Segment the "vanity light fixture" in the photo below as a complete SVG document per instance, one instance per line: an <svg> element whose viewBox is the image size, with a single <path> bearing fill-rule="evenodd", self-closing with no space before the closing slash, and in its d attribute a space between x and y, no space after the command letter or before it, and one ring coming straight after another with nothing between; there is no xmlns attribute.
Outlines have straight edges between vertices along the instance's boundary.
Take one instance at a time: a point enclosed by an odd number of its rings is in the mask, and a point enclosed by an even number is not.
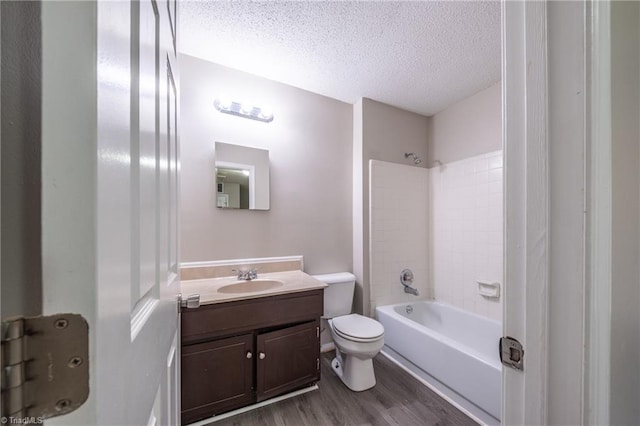
<svg viewBox="0 0 640 426"><path fill-rule="evenodd" d="M271 122L275 118L269 107L258 107L249 102L244 102L242 103L233 101L223 98L219 98L214 101L215 108L222 113L229 114L264 122Z"/></svg>

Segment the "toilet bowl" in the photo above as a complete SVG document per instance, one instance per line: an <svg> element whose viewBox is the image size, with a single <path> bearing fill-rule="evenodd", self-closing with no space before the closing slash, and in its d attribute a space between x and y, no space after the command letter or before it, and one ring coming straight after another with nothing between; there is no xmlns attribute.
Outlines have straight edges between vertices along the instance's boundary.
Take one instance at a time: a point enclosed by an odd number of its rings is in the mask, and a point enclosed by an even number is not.
<svg viewBox="0 0 640 426"><path fill-rule="evenodd" d="M382 325L375 320L356 314L350 314L329 320L329 324L336 349L336 356L331 364L334 371L348 388L354 391L363 391L374 387L376 382L372 359L382 348L384 344L384 330Z"/></svg>
<svg viewBox="0 0 640 426"><path fill-rule="evenodd" d="M376 382L372 359L380 351L384 344L384 328L378 321L358 314L351 314L351 307L355 285L355 276L350 273L334 273L336 274L314 275L317 279L329 285L324 291L324 318L328 320L328 325L336 350L336 356L331 363L332 369L347 387L354 391L363 391L375 386Z"/></svg>

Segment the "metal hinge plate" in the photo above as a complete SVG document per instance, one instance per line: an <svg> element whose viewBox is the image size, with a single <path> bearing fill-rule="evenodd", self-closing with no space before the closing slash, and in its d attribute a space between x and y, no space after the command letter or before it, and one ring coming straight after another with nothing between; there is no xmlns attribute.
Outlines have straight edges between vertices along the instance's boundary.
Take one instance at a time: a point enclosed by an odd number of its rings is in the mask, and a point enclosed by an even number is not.
<svg viewBox="0 0 640 426"><path fill-rule="evenodd" d="M517 340L511 337L501 337L499 344L500 358L503 365L519 370L523 370L523 364L524 350L522 344Z"/></svg>
<svg viewBox="0 0 640 426"><path fill-rule="evenodd" d="M88 324L82 316L77 314L58 314L49 316L10 319L2 322L1 346L2 350L2 405L1 414L3 419L48 418L66 414L78 408L88 399L89 387Z"/></svg>

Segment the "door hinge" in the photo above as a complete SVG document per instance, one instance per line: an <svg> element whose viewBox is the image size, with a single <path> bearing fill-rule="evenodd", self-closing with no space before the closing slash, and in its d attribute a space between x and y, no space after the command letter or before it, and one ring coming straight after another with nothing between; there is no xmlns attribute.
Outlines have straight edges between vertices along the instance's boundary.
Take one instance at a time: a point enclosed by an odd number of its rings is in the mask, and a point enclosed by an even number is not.
<svg viewBox="0 0 640 426"><path fill-rule="evenodd" d="M182 294L178 294L178 303L180 308L196 308L200 307L200 295L198 294L193 294L189 295L185 300L182 296Z"/></svg>
<svg viewBox="0 0 640 426"><path fill-rule="evenodd" d="M319 338L320 336L320 334L319 327L316 327L316 337Z"/></svg>
<svg viewBox="0 0 640 426"><path fill-rule="evenodd" d="M511 337L501 337L499 343L500 360L503 364L514 369L523 370L523 364L524 350L522 344L517 340Z"/></svg>
<svg viewBox="0 0 640 426"><path fill-rule="evenodd" d="M26 418L45 419L69 413L81 406L88 399L89 389L89 367L88 324L82 316L77 314L56 314L56 315L25 318L14 318L2 322L1 338L2 368L2 405L1 414L3 423L18 422Z"/></svg>
<svg viewBox="0 0 640 426"><path fill-rule="evenodd" d="M318 357L317 360L317 370L320 370L320 361Z"/></svg>

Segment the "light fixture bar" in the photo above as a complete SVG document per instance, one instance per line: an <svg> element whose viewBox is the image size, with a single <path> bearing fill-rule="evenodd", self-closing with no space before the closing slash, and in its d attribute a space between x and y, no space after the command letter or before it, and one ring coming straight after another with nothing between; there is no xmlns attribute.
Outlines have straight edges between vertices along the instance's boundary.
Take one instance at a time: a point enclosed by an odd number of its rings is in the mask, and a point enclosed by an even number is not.
<svg viewBox="0 0 640 426"><path fill-rule="evenodd" d="M233 101L224 101L220 99L215 99L214 104L215 108L222 113L228 114L251 119L263 122L272 122L274 118L274 114L264 108L251 105L243 104Z"/></svg>

